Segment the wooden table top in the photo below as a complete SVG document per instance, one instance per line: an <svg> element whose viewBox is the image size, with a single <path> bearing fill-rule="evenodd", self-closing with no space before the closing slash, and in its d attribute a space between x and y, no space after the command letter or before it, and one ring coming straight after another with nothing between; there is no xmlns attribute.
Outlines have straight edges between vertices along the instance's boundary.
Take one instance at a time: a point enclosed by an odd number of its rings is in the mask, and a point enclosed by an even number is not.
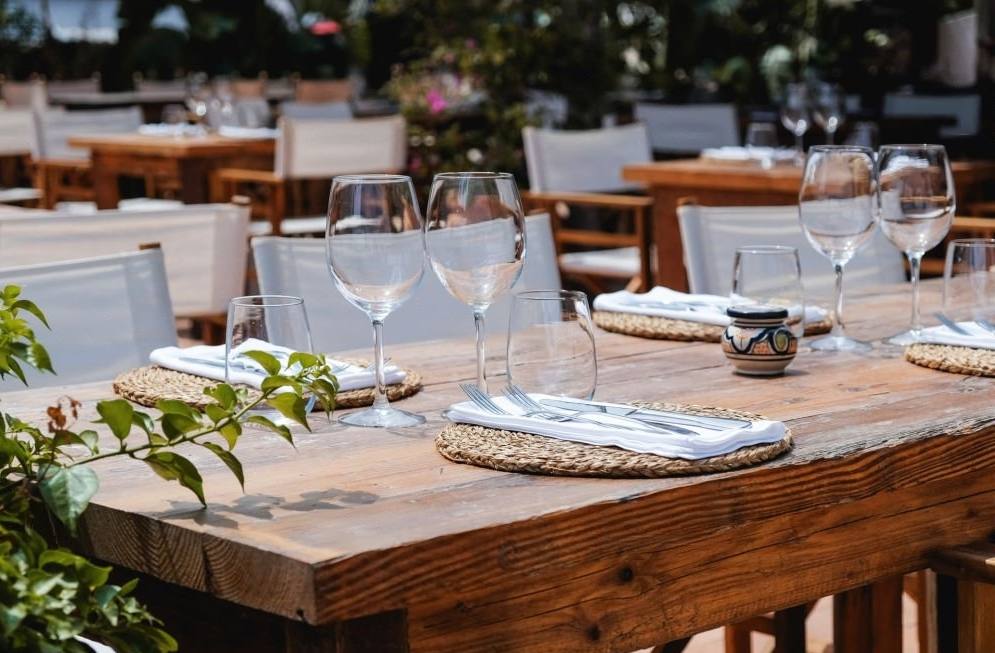
<svg viewBox="0 0 995 653"><path fill-rule="evenodd" d="M880 348L867 356L803 351L783 378L755 379L732 375L717 344L642 340L598 331L600 400L662 399L748 410L786 421L795 435L795 449L771 463L735 472L657 480L582 479L518 475L450 463L435 451L432 440L444 424L439 410L462 398L456 383L474 378L474 356L470 341L387 347L394 360L422 372L426 388L402 405L429 418L424 427L387 431L326 424L298 437L296 451L274 436L247 434L237 448L246 470L245 495L219 462L198 450L189 452L204 474L209 508L202 511L192 496L133 461L109 460L97 464L102 486L81 527L85 548L100 558L248 606L315 624L406 608L412 651L631 651L772 609L793 605L926 565L928 550L972 541L992 530L995 518L995 379L959 376L917 367ZM905 327L910 292L871 292L850 303L851 333L868 339L884 337ZM85 402L83 420L92 419L95 400L112 396L109 382L5 394L3 408L19 417L44 416L44 407L64 392ZM926 282L923 297L926 315L938 306L938 284Z"/></svg>
<svg viewBox="0 0 995 653"><path fill-rule="evenodd" d="M628 181L638 182L651 186L658 185L684 187L689 189L730 190L741 190L755 192L771 192L798 193L802 174L801 167L790 165L779 165L769 169L748 163L732 163L694 158L625 165L623 169L623 178ZM981 180L995 178L995 161L953 161L950 166L958 186L969 185Z"/></svg>
<svg viewBox="0 0 995 653"><path fill-rule="evenodd" d="M201 136L184 136L154 135L133 133L125 134L78 135L68 138L69 145L103 153L178 158L190 158L226 156L247 152L260 155L273 154L275 147L275 138L238 138L209 134Z"/></svg>

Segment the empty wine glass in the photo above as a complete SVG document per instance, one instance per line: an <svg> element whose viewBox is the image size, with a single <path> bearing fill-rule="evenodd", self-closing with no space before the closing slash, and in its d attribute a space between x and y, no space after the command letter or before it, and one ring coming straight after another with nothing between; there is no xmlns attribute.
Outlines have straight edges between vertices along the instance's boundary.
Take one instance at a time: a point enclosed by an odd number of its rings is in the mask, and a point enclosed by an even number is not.
<svg viewBox="0 0 995 653"><path fill-rule="evenodd" d="M803 337L805 328L805 305L800 263L797 249L793 247L772 245L768 246L750 246L737 248L734 258L732 292L734 301L742 298L762 304L788 308L788 326L797 337Z"/></svg>
<svg viewBox="0 0 995 653"><path fill-rule="evenodd" d="M819 85L816 96L813 115L814 121L825 131L828 144L834 144L835 135L843 124L845 119L844 97L839 87L833 84L825 83Z"/></svg>
<svg viewBox="0 0 995 653"><path fill-rule="evenodd" d="M385 318L411 295L422 278L424 266L424 243L423 224L413 186L409 177L400 175L345 175L334 178L331 188L326 233L326 249L327 259L335 285L347 300L368 315L373 326L375 371L375 400L370 408L344 416L340 421L349 425L375 427L401 427L423 423L425 417L389 407L386 391L382 329Z"/></svg>
<svg viewBox="0 0 995 653"><path fill-rule="evenodd" d="M773 166L773 155L778 143L777 128L773 123L765 122L750 122L747 128L744 141L750 158L759 160L763 168L768 169Z"/></svg>
<svg viewBox="0 0 995 653"><path fill-rule="evenodd" d="M793 83L786 86L784 101L780 111L780 119L785 128L795 136L795 147L799 157L803 156L804 150L803 138L810 125L810 112L808 92L806 85L801 83Z"/></svg>
<svg viewBox="0 0 995 653"><path fill-rule="evenodd" d="M952 240L948 245L944 271L943 304L945 314L954 322L971 322L986 321L990 324L995 322L995 239L972 238Z"/></svg>
<svg viewBox="0 0 995 653"><path fill-rule="evenodd" d="M428 204L426 224L426 246L433 269L444 286L454 297L472 308L476 328L477 384L482 391L487 392L485 354L485 311L497 299L510 290L521 274L526 248L524 213L516 183L512 174L488 172L455 172L438 174L434 178Z"/></svg>
<svg viewBox="0 0 995 653"><path fill-rule="evenodd" d="M524 291L515 295L510 315L507 348L507 369L508 381L522 387L525 391L588 400L593 398L597 381L596 349L593 324L587 298L583 292L559 290Z"/></svg>
<svg viewBox="0 0 995 653"><path fill-rule="evenodd" d="M919 293L921 260L925 252L939 244L950 230L955 210L955 194L952 176L945 148L941 145L885 145L879 150L877 163L878 170L880 224L883 232L909 259L913 294L910 329L889 339L890 343L903 346L918 341L922 329Z"/></svg>
<svg viewBox="0 0 995 653"><path fill-rule="evenodd" d="M811 147L806 159L799 198L799 216L804 233L812 246L832 262L836 276L832 332L828 336L812 341L812 348L819 350L844 351L865 351L870 346L845 336L843 316L843 268L871 238L876 224L875 196L876 186L873 151L861 147L824 145Z"/></svg>

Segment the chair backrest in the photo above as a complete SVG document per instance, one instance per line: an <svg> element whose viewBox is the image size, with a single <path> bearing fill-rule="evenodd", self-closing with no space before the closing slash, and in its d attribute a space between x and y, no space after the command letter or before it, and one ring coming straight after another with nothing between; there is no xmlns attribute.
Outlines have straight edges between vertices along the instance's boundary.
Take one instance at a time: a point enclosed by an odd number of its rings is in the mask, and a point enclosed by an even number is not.
<svg viewBox="0 0 995 653"><path fill-rule="evenodd" d="M44 110L48 105L48 97L46 81L39 79L34 79L29 81L21 82L4 80L0 86L0 97L7 108L18 108L36 110Z"/></svg>
<svg viewBox="0 0 995 653"><path fill-rule="evenodd" d="M636 103L634 112L635 118L646 125L652 149L657 152L674 153L698 153L705 148L740 145L738 118L735 106L731 104L695 104L673 105L642 103Z"/></svg>
<svg viewBox="0 0 995 653"><path fill-rule="evenodd" d="M226 204L190 205L174 210L101 211L91 214L48 213L44 214L0 214L0 260L6 265L24 265L102 255L137 249L142 244L155 242L160 244L165 258L174 311L177 315L192 316L224 312L231 297L243 294L247 254L249 208Z"/></svg>
<svg viewBox="0 0 995 653"><path fill-rule="evenodd" d="M351 99L353 94L352 82L348 79L336 80L309 80L299 79L295 85L295 99L299 102L324 102L347 101Z"/></svg>
<svg viewBox="0 0 995 653"><path fill-rule="evenodd" d="M33 136L35 129L33 114L30 109L0 109L0 155L5 156L26 154L30 152L34 141Z"/></svg>
<svg viewBox="0 0 995 653"><path fill-rule="evenodd" d="M251 98L264 98L266 79L262 77L258 77L253 79L234 79L230 81L230 87L235 97L244 99Z"/></svg>
<svg viewBox="0 0 995 653"><path fill-rule="evenodd" d="M353 112L349 102L341 101L317 103L305 103L293 101L287 101L280 104L280 112L282 116L292 119L327 119L348 120L353 118Z"/></svg>
<svg viewBox="0 0 995 653"><path fill-rule="evenodd" d="M945 16L939 21L937 31L937 62L936 71L938 79L948 86L962 88L973 86L977 82L978 62L978 13L973 10L966 10Z"/></svg>
<svg viewBox="0 0 995 653"><path fill-rule="evenodd" d="M349 303L334 286L327 264L323 239L263 237L252 240L253 254L261 292L288 294L303 297L309 318L314 346L321 352L335 352L368 347L371 343L370 323L366 315ZM444 288L427 263L423 280L412 296L385 321L386 340L389 344L449 338L470 338L473 330L470 309L452 297ZM526 254L524 270L514 290L561 288L548 214L537 214L526 217ZM487 309L487 320L492 333L502 333L507 329L511 300L507 296Z"/></svg>
<svg viewBox="0 0 995 653"><path fill-rule="evenodd" d="M163 255L160 250L149 250L91 258L0 269L2 283L22 286L22 296L33 301L44 311L52 331L38 325L35 332L50 354L57 375L29 371L26 375L31 388L111 379L119 373L148 363L148 355L155 348L176 344L175 322L170 305ZM0 382L0 390L12 391L23 387L17 379L8 378Z"/></svg>
<svg viewBox="0 0 995 653"><path fill-rule="evenodd" d="M71 136L97 134L111 134L135 132L142 123L142 113L138 106L128 108L85 111L42 111L36 113L35 140L32 149L32 156L37 159L71 159L86 160L90 154L87 150L69 147L68 140Z"/></svg>
<svg viewBox="0 0 995 653"><path fill-rule="evenodd" d="M328 178L339 174L360 173L399 172L406 167L407 143L406 123L402 116L395 116L387 118L352 120L297 120L280 118L276 150L275 173L286 179L312 178Z"/></svg>
<svg viewBox="0 0 995 653"><path fill-rule="evenodd" d="M54 96L63 93L100 93L100 79L99 74L88 78L69 80L51 80L47 82L48 93Z"/></svg>
<svg viewBox="0 0 995 653"><path fill-rule="evenodd" d="M734 253L738 247L754 245L780 245L796 247L799 253L806 296L815 299L829 299L833 293L834 277L830 263L809 244L800 225L797 206L735 207L710 207L688 204L677 208L685 260L691 292L727 295L731 290ZM902 282L905 278L902 255L877 229L871 242L861 250L846 267L846 282L849 288Z"/></svg>
<svg viewBox="0 0 995 653"><path fill-rule="evenodd" d="M885 116L905 117L928 116L950 116L956 118L956 124L939 127L939 135L943 137L972 136L978 134L980 126L981 99L978 94L951 95L887 94L884 101L883 112Z"/></svg>
<svg viewBox="0 0 995 653"><path fill-rule="evenodd" d="M537 192L552 191L582 191L607 192L632 189L636 187L620 178L623 165L652 161L652 156L645 126L640 123L624 126L590 130L553 130L527 127L522 130L530 189Z"/></svg>

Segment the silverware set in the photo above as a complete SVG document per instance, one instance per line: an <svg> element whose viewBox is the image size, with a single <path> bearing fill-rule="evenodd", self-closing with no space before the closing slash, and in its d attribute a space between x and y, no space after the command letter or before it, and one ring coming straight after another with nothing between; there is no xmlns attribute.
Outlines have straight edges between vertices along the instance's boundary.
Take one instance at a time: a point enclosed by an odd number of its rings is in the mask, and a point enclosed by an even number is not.
<svg viewBox="0 0 995 653"><path fill-rule="evenodd" d="M974 335L962 327L956 322L940 311L933 314L941 323L952 331L961 335L970 336ZM973 322L991 334L995 335L995 324L985 319L978 319Z"/></svg>

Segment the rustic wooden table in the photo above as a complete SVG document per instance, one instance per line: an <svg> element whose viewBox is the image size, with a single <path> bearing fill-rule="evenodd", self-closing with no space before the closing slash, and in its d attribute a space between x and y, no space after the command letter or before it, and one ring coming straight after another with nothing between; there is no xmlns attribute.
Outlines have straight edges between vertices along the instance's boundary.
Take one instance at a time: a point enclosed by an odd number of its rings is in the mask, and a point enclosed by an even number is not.
<svg viewBox="0 0 995 653"><path fill-rule="evenodd" d="M422 372L426 388L403 405L429 418L424 427L389 432L323 424L312 434L298 435L297 451L270 435L246 436L238 448L248 476L245 495L218 461L190 452L204 473L210 506L203 511L187 492L132 461L108 461L98 466L102 486L82 525L83 547L94 556L145 575L142 591L183 641L183 651L542 652L634 651L754 615L860 587L924 567L930 550L972 541L992 532L995 517L995 380L954 375L918 367L879 347L866 357L804 351L782 378L753 379L732 375L716 344L652 341L599 332L599 398L610 400L664 399L745 409L787 421L797 440L794 450L773 462L736 472L657 480L605 480L517 475L450 463L436 453L432 440L444 423L439 411L462 397L455 383L475 377L471 342L389 347L391 357ZM878 339L905 327L909 297L905 288L869 293L851 303L853 334ZM63 392L83 400L90 420L95 400L111 396L109 382L6 394L5 411L44 419L44 407ZM901 651L900 609L886 618L876 611L856 612L877 621L837 642L837 653ZM924 307L937 306L939 285L924 284Z"/></svg>
<svg viewBox="0 0 995 653"><path fill-rule="evenodd" d="M628 165L623 168L623 179L644 184L654 201L653 236L657 246L656 283L678 290L687 290L688 286L676 209L680 199L691 196L703 205L724 206L746 205L765 206L797 204L802 172L800 166L779 166L766 170L757 165L733 164L695 159L683 159ZM958 202L962 204L976 196L981 185L987 181L995 180L995 161L961 161L952 163Z"/></svg>
<svg viewBox="0 0 995 653"><path fill-rule="evenodd" d="M111 135L75 136L69 139L69 144L74 147L89 149L91 154L93 180L98 209L116 208L119 200L118 177L125 176L157 179L177 190L179 199L185 203L203 203L208 201L210 171L220 167L233 167L273 170L275 140L268 138L256 139L224 137L216 135L181 137L135 134L115 134Z"/></svg>

